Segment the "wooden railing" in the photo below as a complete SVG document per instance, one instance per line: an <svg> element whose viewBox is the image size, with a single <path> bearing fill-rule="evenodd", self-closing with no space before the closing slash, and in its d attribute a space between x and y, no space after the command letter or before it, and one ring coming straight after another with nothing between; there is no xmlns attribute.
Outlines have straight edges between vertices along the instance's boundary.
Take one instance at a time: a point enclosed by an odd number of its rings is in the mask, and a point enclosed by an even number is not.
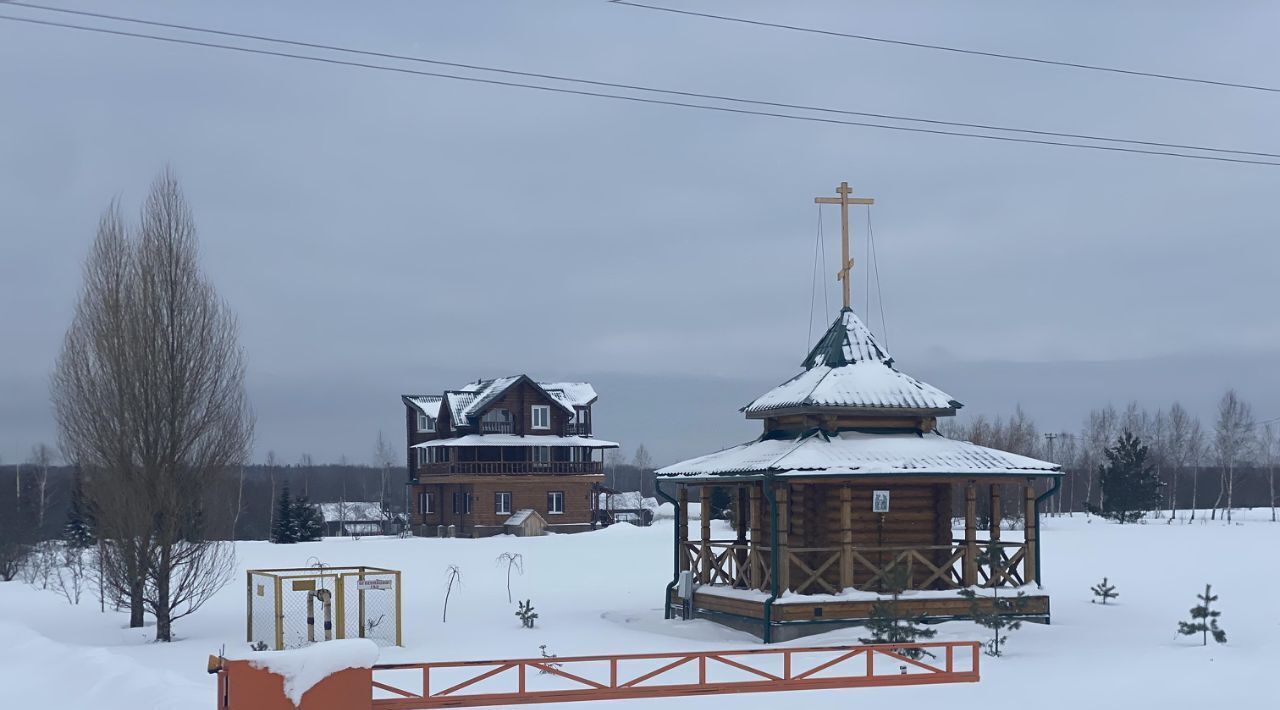
<svg viewBox="0 0 1280 710"><path fill-rule="evenodd" d="M787 558L780 583L797 594L838 594L842 591L841 574L852 580L852 587L861 591L886 592L891 580L910 590L957 589L965 586L964 570L970 551L962 539L950 545L915 546L791 547L779 552ZM699 540L683 544L684 568L692 570L699 583L768 591L770 587L772 550L768 547L721 540L703 544ZM1020 568L1026 553L1023 542L998 542L980 541L973 550L976 585L984 587L1023 586L1026 582ZM978 553L989 549L996 551L989 560Z"/></svg>
<svg viewBox="0 0 1280 710"><path fill-rule="evenodd" d="M419 467L419 475L460 474L517 474L540 473L575 474L600 474L603 470L601 462L568 462L556 461L548 462L522 461L520 462L453 462L426 464Z"/></svg>
<svg viewBox="0 0 1280 710"><path fill-rule="evenodd" d="M374 709L421 710L431 708L489 706L556 702L673 697L713 694L973 682L980 681L979 642L962 641L802 648L770 647L739 650L563 657L479 661L383 664L373 666Z"/></svg>
<svg viewBox="0 0 1280 710"><path fill-rule="evenodd" d="M584 423L577 423L571 422L564 425L564 436L573 436L577 435L581 436L585 436L589 435L589 427Z"/></svg>
<svg viewBox="0 0 1280 710"><path fill-rule="evenodd" d="M514 433L514 427L513 422L505 421L482 421L479 423L480 432L484 434L509 434Z"/></svg>

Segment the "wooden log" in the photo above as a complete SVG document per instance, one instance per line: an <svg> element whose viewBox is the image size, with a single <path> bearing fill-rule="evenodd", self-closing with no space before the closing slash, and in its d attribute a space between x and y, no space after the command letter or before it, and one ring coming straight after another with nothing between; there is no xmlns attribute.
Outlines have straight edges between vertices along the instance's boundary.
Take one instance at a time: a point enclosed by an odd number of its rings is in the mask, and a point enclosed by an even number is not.
<svg viewBox="0 0 1280 710"><path fill-rule="evenodd" d="M763 543L761 512L761 491L760 484L752 483L749 490L750 524L751 528L750 537L750 583L753 588L764 590L763 562L759 556L763 553L760 549Z"/></svg>
<svg viewBox="0 0 1280 710"><path fill-rule="evenodd" d="M976 511L976 489L974 483L969 483L965 489L965 558L963 568L963 583L965 587L973 586L977 581Z"/></svg>
<svg viewBox="0 0 1280 710"><path fill-rule="evenodd" d="M788 591L790 587L789 528L789 484L783 483L779 485L776 495L776 501L778 524L778 537L776 544L778 551L778 567L773 573L778 577L778 586L781 591Z"/></svg>
<svg viewBox="0 0 1280 710"><path fill-rule="evenodd" d="M684 571L689 570L689 558L686 550L688 539L688 490L686 485L678 485L678 494L679 513L677 522L678 528L679 549L677 551L679 562L679 570Z"/></svg>
<svg viewBox="0 0 1280 710"><path fill-rule="evenodd" d="M853 544L852 497L848 484L840 487L841 525L841 538L842 546L839 570L841 589L847 589L853 586L853 565L852 548Z"/></svg>
<svg viewBox="0 0 1280 710"><path fill-rule="evenodd" d="M700 489L700 536L701 544L699 552L700 564L699 581L703 584L710 584L712 580L711 561L711 552L709 544L711 540L710 528L711 516L711 494L712 486L702 485Z"/></svg>
<svg viewBox="0 0 1280 710"><path fill-rule="evenodd" d="M989 488L990 492L990 540L995 541L1000 541L1001 525L1001 494L999 485L995 484L991 484Z"/></svg>
<svg viewBox="0 0 1280 710"><path fill-rule="evenodd" d="M1023 561L1024 566L1023 577L1024 581L1028 583L1034 581L1038 586L1039 582L1036 572L1036 549L1039 535L1038 522L1036 515L1036 496L1033 484L1029 483L1024 486L1024 511L1025 551Z"/></svg>

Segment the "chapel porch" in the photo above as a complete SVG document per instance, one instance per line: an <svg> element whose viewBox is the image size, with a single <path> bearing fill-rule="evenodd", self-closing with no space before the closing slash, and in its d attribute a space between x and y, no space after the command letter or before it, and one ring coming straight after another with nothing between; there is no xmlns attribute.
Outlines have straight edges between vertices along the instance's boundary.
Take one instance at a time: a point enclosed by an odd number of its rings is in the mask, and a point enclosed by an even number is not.
<svg viewBox="0 0 1280 710"><path fill-rule="evenodd" d="M689 516L690 489L698 482L677 482L676 573L691 571L698 586L692 599L695 612L757 632L764 626L852 623L868 619L876 600L896 588L907 592L901 602L913 613L938 621L970 616L972 602L958 595L960 589L1012 590L1038 583L1038 522L1035 477L1004 477L984 479L888 479L876 481L823 478L819 480L785 479L703 483L697 496L703 510L710 510L713 487L730 492L733 537L712 537L712 518L705 514L691 535ZM1048 596L1028 595L1010 613L1034 621L1049 621ZM1030 522L1017 532L1002 529L1015 505L1017 515ZM888 510L873 511L873 496L889 491ZM961 509L962 528L953 533L953 505ZM673 595L669 600L676 610L684 602Z"/></svg>

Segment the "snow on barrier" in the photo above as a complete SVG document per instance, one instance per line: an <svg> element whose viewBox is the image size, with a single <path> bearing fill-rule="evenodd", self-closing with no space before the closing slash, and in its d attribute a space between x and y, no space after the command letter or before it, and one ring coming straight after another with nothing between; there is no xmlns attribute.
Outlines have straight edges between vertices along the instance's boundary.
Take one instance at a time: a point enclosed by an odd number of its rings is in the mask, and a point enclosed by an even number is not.
<svg viewBox="0 0 1280 710"><path fill-rule="evenodd" d="M771 647L705 652L637 654L373 665L334 670L352 660L319 661L304 673L305 661L288 660L279 667L296 675L294 689L300 710L425 710L433 708L490 706L558 702L671 697L712 694L979 682L980 644L976 641L794 648ZM287 710L295 706L285 694L286 680L262 667L220 669L219 707L235 710ZM251 682L271 697L272 704L245 697ZM239 675L251 672L268 675L244 680ZM322 670L329 673L316 683Z"/></svg>
<svg viewBox="0 0 1280 710"><path fill-rule="evenodd" d="M372 683L371 669L378 659L378 646L369 639L347 639L322 642L301 649L271 652L257 652L238 658L210 657L209 671L218 674L218 708L229 710L344 710L369 707Z"/></svg>

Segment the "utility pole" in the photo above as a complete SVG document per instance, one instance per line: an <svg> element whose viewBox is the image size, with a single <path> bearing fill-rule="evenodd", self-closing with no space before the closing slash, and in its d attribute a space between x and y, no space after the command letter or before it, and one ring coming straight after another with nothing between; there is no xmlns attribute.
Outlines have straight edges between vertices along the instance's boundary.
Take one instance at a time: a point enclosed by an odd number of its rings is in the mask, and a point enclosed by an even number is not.
<svg viewBox="0 0 1280 710"><path fill-rule="evenodd" d="M1048 450L1048 458L1050 462L1054 462L1054 444L1059 435L1055 433L1045 433L1044 436L1047 442ZM1061 495L1057 502L1057 513L1061 515Z"/></svg>

